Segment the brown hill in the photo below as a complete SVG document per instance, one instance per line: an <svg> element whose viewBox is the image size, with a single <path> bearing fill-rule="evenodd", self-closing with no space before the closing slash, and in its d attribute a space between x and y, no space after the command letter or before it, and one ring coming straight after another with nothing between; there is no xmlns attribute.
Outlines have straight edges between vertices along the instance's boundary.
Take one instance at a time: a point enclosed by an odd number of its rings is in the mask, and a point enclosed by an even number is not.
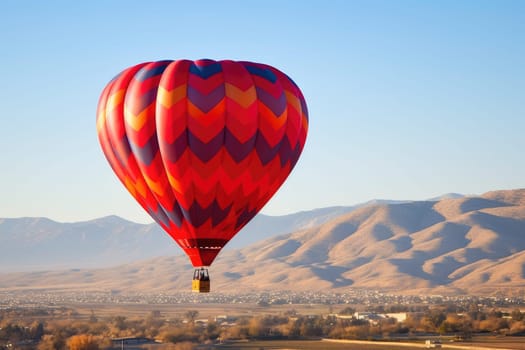
<svg viewBox="0 0 525 350"><path fill-rule="evenodd" d="M525 289L525 189L517 190L490 192L481 196L405 203L368 206L340 216L319 226L269 239L240 250L223 252L211 268L212 289L226 292L260 290L343 290L347 288L371 288L403 293L438 292L488 294L497 292L512 293ZM143 261L108 269L55 271L51 272L5 274L0 275L0 288L43 288L50 287L70 289L108 289L156 292L189 289L192 268L185 257L177 256Z"/></svg>

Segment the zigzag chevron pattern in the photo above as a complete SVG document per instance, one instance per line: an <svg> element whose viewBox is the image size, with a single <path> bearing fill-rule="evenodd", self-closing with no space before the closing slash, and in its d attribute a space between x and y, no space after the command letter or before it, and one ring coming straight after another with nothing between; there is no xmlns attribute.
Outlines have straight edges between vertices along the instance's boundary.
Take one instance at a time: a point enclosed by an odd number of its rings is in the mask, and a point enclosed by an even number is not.
<svg viewBox="0 0 525 350"><path fill-rule="evenodd" d="M126 69L110 82L102 92L97 111L97 131L102 150L116 175L135 199L173 238L188 255L194 266L209 266L225 244L257 214L287 178L297 162L305 144L308 128L308 114L305 100L297 85L285 74L270 66L251 62L201 60L195 61L177 60L143 63Z"/></svg>

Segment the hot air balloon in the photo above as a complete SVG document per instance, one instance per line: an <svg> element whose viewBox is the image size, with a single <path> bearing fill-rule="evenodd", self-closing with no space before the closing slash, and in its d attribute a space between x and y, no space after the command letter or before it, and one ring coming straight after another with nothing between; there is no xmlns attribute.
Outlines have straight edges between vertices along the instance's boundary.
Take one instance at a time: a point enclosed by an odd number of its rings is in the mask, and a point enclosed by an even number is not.
<svg viewBox="0 0 525 350"><path fill-rule="evenodd" d="M107 84L100 97L97 112L97 133L103 152L116 175L135 199L164 230L169 234L188 256L195 269L192 290L199 292L208 292L210 288L208 268L228 241L257 214L287 178L297 162L305 144L308 127L308 114L305 100L299 88L287 75L268 65L256 63L225 60L219 61L205 59L196 61L184 60L171 60L142 63L126 69Z"/></svg>

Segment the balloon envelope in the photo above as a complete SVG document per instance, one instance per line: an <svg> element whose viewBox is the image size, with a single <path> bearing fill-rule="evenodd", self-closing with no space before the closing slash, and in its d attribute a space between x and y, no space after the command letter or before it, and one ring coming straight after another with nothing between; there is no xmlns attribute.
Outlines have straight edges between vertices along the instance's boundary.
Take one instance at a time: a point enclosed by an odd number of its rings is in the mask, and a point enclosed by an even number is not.
<svg viewBox="0 0 525 350"><path fill-rule="evenodd" d="M135 199L187 254L194 266L209 266L222 248L265 204L283 183L297 162L305 143L308 126L308 115L305 100L297 85L285 74L271 66L250 62L199 60L176 60L143 63L126 69L107 84L100 97L97 113L97 131L102 150L116 175Z"/></svg>

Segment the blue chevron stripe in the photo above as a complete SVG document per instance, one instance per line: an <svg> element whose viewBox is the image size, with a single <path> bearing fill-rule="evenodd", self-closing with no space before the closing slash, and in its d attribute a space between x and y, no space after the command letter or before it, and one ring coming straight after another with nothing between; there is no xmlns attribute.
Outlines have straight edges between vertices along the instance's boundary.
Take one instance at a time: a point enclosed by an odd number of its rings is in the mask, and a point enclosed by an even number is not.
<svg viewBox="0 0 525 350"><path fill-rule="evenodd" d="M277 78L275 74L270 70L265 68L261 68L256 66L250 65L245 65L245 67L251 74L256 75L265 79L269 81L273 84L277 81Z"/></svg>
<svg viewBox="0 0 525 350"><path fill-rule="evenodd" d="M190 73L197 75L203 79L207 79L212 76L220 72L222 72L222 67L220 63L219 62L209 61L205 61L208 62L215 62L213 63L199 66L195 64L192 64L189 69Z"/></svg>
<svg viewBox="0 0 525 350"><path fill-rule="evenodd" d="M145 67L141 69L135 74L134 79L138 80L138 81L142 82L147 79L157 75L159 75L163 73L165 69L172 61L159 61L158 64L153 67L149 69Z"/></svg>

